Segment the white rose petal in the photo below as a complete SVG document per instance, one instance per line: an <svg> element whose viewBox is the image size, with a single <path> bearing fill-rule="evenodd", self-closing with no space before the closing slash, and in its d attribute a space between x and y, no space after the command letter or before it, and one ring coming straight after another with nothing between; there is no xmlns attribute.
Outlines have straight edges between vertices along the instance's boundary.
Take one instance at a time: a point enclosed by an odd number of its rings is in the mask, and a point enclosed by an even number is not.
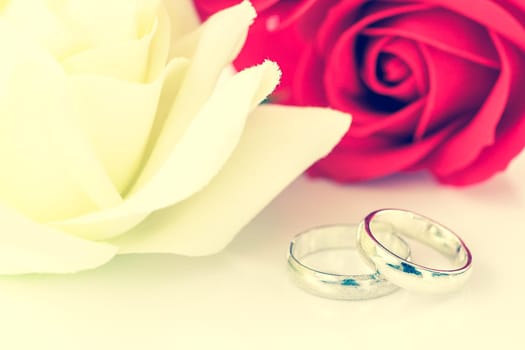
<svg viewBox="0 0 525 350"><path fill-rule="evenodd" d="M128 198L121 205L111 209L53 224L58 227L90 239L107 239L122 233L122 229L117 231L115 222L119 222L125 230L137 223L127 224L126 217L137 218L139 214L148 214L156 210L175 204L200 190L216 175L233 151L241 136L246 118L252 110L278 83L280 73L276 65L269 61L261 65L248 69L235 75L220 86L204 105L199 113L193 120L187 131L157 174Z"/></svg>
<svg viewBox="0 0 525 350"><path fill-rule="evenodd" d="M173 60L165 75L150 84L135 84L102 76L74 76L68 79L70 96L72 103L72 116L76 116L87 135L97 155L113 182L119 193L126 193L140 172L146 147L150 139L150 133L154 125L163 86L167 83L167 77L174 78L175 82L180 82L187 68L187 59ZM177 85L170 81L171 93L175 94L177 90L173 90Z"/></svg>
<svg viewBox="0 0 525 350"><path fill-rule="evenodd" d="M4 50L0 56L0 161L2 168L0 175L0 200L33 218L45 221L82 214L99 208L93 199L97 197L102 202L118 203L119 195L86 141L83 131L69 115L66 82L66 78L59 66L45 51L33 45L5 22L0 20L0 41ZM96 178L96 187L89 186Z"/></svg>
<svg viewBox="0 0 525 350"><path fill-rule="evenodd" d="M257 69L265 72L261 74L242 73L228 86L215 86L218 78L237 52L255 15L253 8L249 3L246 2L217 14L197 31L199 35L187 34L197 42L193 50L179 54L189 58L191 63L180 85L180 91L163 94L167 96L167 100L161 99L159 110L150 138L157 140L152 147L152 152L137 182L130 193L136 194L130 197L120 205L109 210L99 211L70 219L52 223L56 227L86 238L99 240L111 238L129 230L153 211L176 203L199 190L216 174L222 164L232 151L239 138L244 121L251 109L273 90L278 81L279 73L274 69L272 75L267 67L270 63ZM235 28L227 37L229 41L221 40L221 47L217 49L217 32L222 33L230 27ZM229 141L221 148L213 147L216 139ZM195 153L199 149L203 149L206 158L200 159ZM237 130L237 136L228 140L226 135L232 135L228 130ZM209 167L206 169L194 169L197 164ZM217 58L216 51L221 53ZM215 58L210 61L211 54ZM172 102L174 95L178 97ZM245 99L248 104L243 106Z"/></svg>
<svg viewBox="0 0 525 350"><path fill-rule="evenodd" d="M119 253L137 253L160 252L195 256L216 253L231 241L236 233L245 225L281 191L313 162L328 153L349 127L350 119L347 115L340 112L316 108L301 108L268 105L259 107L249 119L246 129L236 150L222 170L204 190L178 205L157 212L130 232L110 242L120 247Z"/></svg>
<svg viewBox="0 0 525 350"><path fill-rule="evenodd" d="M69 219L51 222L54 227L79 236L90 237L102 237L105 235L116 235L131 228L140 222L152 212L152 209L145 209L133 212L129 212L124 208L121 207L122 201L111 206L106 206L106 209L112 207L114 211L95 211L89 214L74 217ZM159 79L164 83L161 94L158 111L169 111L167 97L176 95L182 81L182 77L186 71L187 63L186 59L182 58L173 61L169 64L164 76ZM114 175L115 186L129 187L129 178L125 178L125 173L122 178L116 167L113 173L112 166L108 163L115 162L117 163L125 161L116 159L120 156L124 157L133 157L133 154L120 155L112 151L119 147L113 146L108 149L102 159L107 161L108 167L108 171ZM100 118L98 125L96 119L91 121L92 125L86 129L93 131L93 136L98 136L101 140L93 139L94 144L102 146L106 142L111 143L111 134L107 134L105 139L103 133L97 135L96 128L104 128L104 120ZM129 164L135 164L133 159L129 158ZM118 130L114 130L118 136L122 128ZM94 91L95 86L91 86L90 91ZM120 150L125 151L125 143L123 146ZM156 84L152 84L149 88L154 88ZM131 138L124 142L132 142ZM138 173L131 174L136 177ZM143 157L143 151L139 155ZM148 89L146 86L141 89ZM137 102L142 103L142 99ZM141 122L139 118L136 122ZM118 124L114 126L118 129ZM156 128L153 124L152 128Z"/></svg>
<svg viewBox="0 0 525 350"><path fill-rule="evenodd" d="M74 0L60 1L36 0L39 2L44 2L46 6L50 7L60 20L66 23L68 30L72 31L76 40L86 43L88 48L102 47L132 39L136 39L140 37L144 34L141 30L146 20L137 16L144 10L144 1L130 0ZM28 2L27 11L32 11L31 6L35 0L24 0L24 2Z"/></svg>
<svg viewBox="0 0 525 350"><path fill-rule="evenodd" d="M164 7L161 6L158 12L158 16L155 25L155 33L150 44L149 66L146 78L146 82L150 82L155 80L162 75L166 68L168 62L168 58L173 38L171 35L171 26L169 15Z"/></svg>
<svg viewBox="0 0 525 350"><path fill-rule="evenodd" d="M184 36L200 27L200 21L194 6L193 1L183 0L182 1L176 0L161 0L166 8L168 16L170 17L171 29L171 36L172 44L176 44ZM150 0L142 0L146 2Z"/></svg>
<svg viewBox="0 0 525 350"><path fill-rule="evenodd" d="M111 45L120 42L139 38L146 22L145 18L136 17L136 14L146 12L148 2L155 3L155 1L143 0L77 0L59 1L37 0L17 0L15 1L7 1L2 7L2 17L15 24L18 31L27 34L44 47L50 48L52 53L61 58L82 50ZM151 24L154 17L150 17Z"/></svg>
<svg viewBox="0 0 525 350"><path fill-rule="evenodd" d="M63 66L68 74L87 74L104 76L131 82L145 82L148 78L150 47L157 28L155 27L153 32L146 36L137 40L133 40L122 42L108 46L100 47L70 56L63 61Z"/></svg>
<svg viewBox="0 0 525 350"><path fill-rule="evenodd" d="M191 42L192 46L186 44L181 47L174 45L171 55L186 57L190 59L191 63L186 76L169 115L161 131L152 154L139 180L139 184L144 183L155 174L165 161L177 143L185 132L191 121L215 89L217 81L224 69L228 66L238 53L247 35L248 29L256 15L255 10L249 2L244 2L238 5L217 13L211 17L195 32L189 34L187 39L182 38L181 42Z"/></svg>
<svg viewBox="0 0 525 350"><path fill-rule="evenodd" d="M8 275L34 273L72 273L97 267L109 261L117 252L117 248L109 244L88 241L56 230L46 225L34 222L0 204L0 275Z"/></svg>

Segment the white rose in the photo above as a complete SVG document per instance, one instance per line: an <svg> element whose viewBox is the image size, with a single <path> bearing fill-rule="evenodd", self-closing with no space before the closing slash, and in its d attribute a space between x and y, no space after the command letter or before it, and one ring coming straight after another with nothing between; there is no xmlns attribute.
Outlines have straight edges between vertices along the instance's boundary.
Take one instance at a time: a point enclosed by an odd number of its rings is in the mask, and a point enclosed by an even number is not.
<svg viewBox="0 0 525 350"><path fill-rule="evenodd" d="M280 73L275 63L267 62L220 80L221 74L236 55L255 16L252 6L247 2L218 13L200 27L190 0L71 0L57 1L35 0L0 0L0 270L0 274L41 273L66 273L97 267L117 254L158 252L191 255L203 255L217 252L282 189L313 162L331 150L349 127L349 117L335 111L258 105L277 85Z"/></svg>

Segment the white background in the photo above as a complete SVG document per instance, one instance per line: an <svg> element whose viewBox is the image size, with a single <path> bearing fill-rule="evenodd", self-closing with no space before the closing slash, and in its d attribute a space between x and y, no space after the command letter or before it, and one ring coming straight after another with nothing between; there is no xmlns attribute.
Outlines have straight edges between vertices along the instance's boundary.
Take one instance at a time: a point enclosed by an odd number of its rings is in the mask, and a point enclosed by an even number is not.
<svg viewBox="0 0 525 350"><path fill-rule="evenodd" d="M440 186L426 175L405 175L361 185L340 186L319 180L299 179L242 232L226 250L214 257L190 258L162 255L124 256L99 269L74 275L58 276L52 275L0 278L0 349L327 349L525 349L525 178L525 155L521 155L506 173L478 186L462 189ZM285 257L290 237L307 228L323 224L357 222L368 212L383 207L398 207L411 209L435 219L452 228L464 238L474 254L474 273L466 288L455 294L444 296L424 296L402 291L380 299L356 302L326 300L308 294L296 288L287 278Z"/></svg>

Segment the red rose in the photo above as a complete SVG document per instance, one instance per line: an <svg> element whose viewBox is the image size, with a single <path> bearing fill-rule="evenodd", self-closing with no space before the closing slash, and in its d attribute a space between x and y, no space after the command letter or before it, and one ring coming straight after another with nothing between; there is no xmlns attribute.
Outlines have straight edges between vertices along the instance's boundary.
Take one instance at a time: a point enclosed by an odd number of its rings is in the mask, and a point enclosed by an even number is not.
<svg viewBox="0 0 525 350"><path fill-rule="evenodd" d="M261 13L238 62L240 67L258 62L268 56L281 64L285 79L280 90L284 102L302 105L330 106L353 114L353 128L331 155L317 163L311 170L312 175L325 176L341 181L355 181L381 177L400 171L429 169L441 182L462 185L479 182L506 168L508 164L525 146L525 96L520 96L525 84L525 2L521 0L418 0L311 0L295 1L262 0L253 2ZM201 11L213 11L239 1L195 0Z"/></svg>

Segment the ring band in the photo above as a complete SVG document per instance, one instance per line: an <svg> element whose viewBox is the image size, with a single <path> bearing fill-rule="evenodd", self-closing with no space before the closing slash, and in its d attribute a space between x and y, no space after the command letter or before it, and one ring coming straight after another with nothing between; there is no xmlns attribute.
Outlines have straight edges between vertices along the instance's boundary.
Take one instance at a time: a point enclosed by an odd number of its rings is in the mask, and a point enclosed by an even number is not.
<svg viewBox="0 0 525 350"><path fill-rule="evenodd" d="M468 279L471 273L472 256L467 246L454 232L434 221L421 215L409 211L396 209L384 209L370 213L359 226L357 234L358 248L364 258L392 283L409 290L421 292L438 293L444 293L456 290L462 287ZM432 247L439 252L451 259L456 268L448 270L430 268L408 261L405 257L395 253L388 242L377 236L382 231L381 227L385 222L393 226L393 230L398 234L407 236Z"/></svg>
<svg viewBox="0 0 525 350"><path fill-rule="evenodd" d="M357 225L334 225L315 228L299 234L291 241L288 254L288 267L294 282L303 289L313 294L326 298L348 300L358 300L375 298L395 292L399 288L385 279L378 271L374 269L375 273L356 275L346 275L323 272L310 267L303 263L302 259L312 254L326 250L335 249L356 249L356 241ZM392 232L384 237L395 252L405 258L409 258L410 250L406 242ZM387 232L391 230L382 229Z"/></svg>

